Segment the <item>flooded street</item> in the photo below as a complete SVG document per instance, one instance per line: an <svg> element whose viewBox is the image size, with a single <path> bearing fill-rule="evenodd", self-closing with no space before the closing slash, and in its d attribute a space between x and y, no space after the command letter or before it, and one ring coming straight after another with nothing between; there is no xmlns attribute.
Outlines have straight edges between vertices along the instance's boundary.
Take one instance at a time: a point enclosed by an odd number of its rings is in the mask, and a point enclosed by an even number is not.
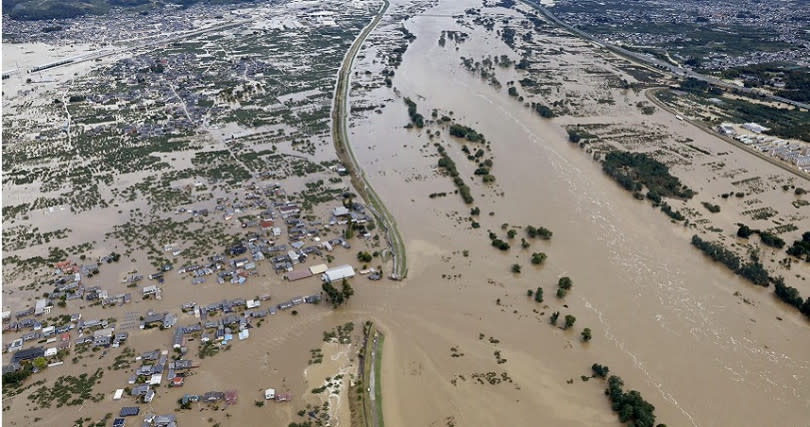
<svg viewBox="0 0 810 427"><path fill-rule="evenodd" d="M458 54L467 57L507 54L507 47L491 34L458 27L451 16L480 5L475 2L445 2L404 24L417 37L406 52L393 80L394 89L416 101L425 117L435 107L485 135L494 152L496 191L475 180L458 143L442 132L439 139L454 159L477 201L467 207L453 191L451 178L436 174L436 151L424 130L404 129L408 116L402 101L391 102L382 112L349 124L352 146L371 183L396 217L408 250L409 277L395 289L364 288L359 293L369 306L369 313L387 331L382 383L387 424L416 425L455 423L459 425L533 425L540 413L545 424L585 425L616 424L600 380L580 381L594 363L604 364L656 406L658 421L670 425L770 425L801 425L810 411L810 344L806 338L807 322L797 313L788 311L765 289L757 288L710 262L688 244L692 233L636 200L605 176L589 156L567 141L564 128L539 116L462 68L457 57L435 43L444 29L472 32ZM555 232L550 242L538 241L523 251L515 241L508 253L491 248L486 230L499 232L501 224L544 226ZM577 333L549 326L548 317L552 311L576 315L576 331L589 326L594 332L593 342L582 344ZM479 384L471 378L477 372L507 373L513 382ZM559 276L571 276L575 285L563 302L553 296ZM471 206L481 207L480 229L471 229L465 219ZM543 286L547 308L526 297L526 290ZM550 257L542 268L528 264L529 254L539 249ZM368 47L367 59L355 64L355 70L373 69L374 47ZM700 143L711 146L724 143L702 133ZM746 305L732 293L740 291L756 303ZM509 272L512 262L524 265L520 275ZM427 194L447 190L448 197L432 199ZM508 362L496 364L494 350L499 350ZM390 94L384 88L371 93L383 99ZM458 347L464 357L451 357L451 347Z"/></svg>

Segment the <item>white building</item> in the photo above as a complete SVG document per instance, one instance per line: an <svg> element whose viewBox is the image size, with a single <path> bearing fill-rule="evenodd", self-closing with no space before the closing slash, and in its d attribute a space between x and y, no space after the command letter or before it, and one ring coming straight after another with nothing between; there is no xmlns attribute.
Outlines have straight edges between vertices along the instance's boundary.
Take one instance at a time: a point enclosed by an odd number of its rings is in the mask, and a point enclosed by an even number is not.
<svg viewBox="0 0 810 427"><path fill-rule="evenodd" d="M150 378L149 383L149 385L159 385L162 381L162 374L158 373L157 374L153 374Z"/></svg>
<svg viewBox="0 0 810 427"><path fill-rule="evenodd" d="M275 390L273 388L269 388L264 391L265 396L266 401L267 400L271 400L275 398Z"/></svg>
<svg viewBox="0 0 810 427"><path fill-rule="evenodd" d="M328 268L326 264L318 264L309 267L309 270L312 275L322 274L328 270Z"/></svg>
<svg viewBox="0 0 810 427"><path fill-rule="evenodd" d="M355 271L351 265L346 264L328 269L323 273L321 277L323 281L329 282L333 282L352 277L355 275Z"/></svg>
<svg viewBox="0 0 810 427"><path fill-rule="evenodd" d="M334 208L333 209L332 214L336 217L345 216L350 214L350 210L343 206L339 206Z"/></svg>
<svg viewBox="0 0 810 427"><path fill-rule="evenodd" d="M743 123L742 127L753 132L757 133L761 133L770 130L770 128L765 127L753 122L748 122L750 123Z"/></svg>
<svg viewBox="0 0 810 427"><path fill-rule="evenodd" d="M44 314L49 314L52 307L52 306L47 305L48 301L44 298L40 299L38 299L35 304L35 310L34 314L37 316Z"/></svg>

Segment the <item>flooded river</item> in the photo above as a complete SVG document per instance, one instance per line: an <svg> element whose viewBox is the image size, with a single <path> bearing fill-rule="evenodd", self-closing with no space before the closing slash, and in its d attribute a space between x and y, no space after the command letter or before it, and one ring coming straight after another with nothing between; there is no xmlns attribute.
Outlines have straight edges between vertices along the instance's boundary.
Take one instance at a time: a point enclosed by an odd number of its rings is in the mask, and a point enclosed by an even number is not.
<svg viewBox="0 0 810 427"><path fill-rule="evenodd" d="M429 193L454 190L451 178L436 174L436 150L424 131L404 129L408 119L405 105L397 99L380 113L351 122L351 143L372 184L396 217L408 249L409 277L395 289L374 285L358 291L372 317L387 331L382 383L387 425L616 425L601 380L581 381L595 362L604 364L656 406L657 421L671 425L804 425L810 412L810 345L807 321L775 300L768 290L755 288L705 258L688 244L692 233L638 201L606 177L588 155L566 140L565 130L553 121L545 120L461 67L458 56L436 44L442 30L464 30L472 35L460 48L460 56L500 55L509 51L496 35L479 29L460 28L451 17L480 2L445 2L404 24L417 38L408 48L392 84L402 95L414 99L426 118L435 107L484 134L491 143L498 191L491 190L471 175L475 166L465 160L459 146L443 132L439 139L454 159L477 201L467 207L456 194L431 200ZM534 241L530 249L520 249L519 237L507 253L490 247L487 229L503 235L502 224L546 226L555 232L550 242ZM570 332L549 325L548 316L554 311L577 316L576 325ZM571 276L575 285L564 301L553 297L559 276ZM354 69L374 69L375 47L369 47ZM547 308L526 297L526 290L543 286ZM550 255L544 267L531 266L528 256L538 250ZM479 205L481 229L469 228L469 207ZM487 371L506 379L494 384L474 380ZM584 326L593 329L594 340L581 344L578 333ZM391 97L389 88L372 91L373 103ZM732 294L739 289L757 303L745 304ZM513 262L524 266L520 275L509 272ZM702 143L723 144L706 134ZM451 346L464 355L452 357Z"/></svg>

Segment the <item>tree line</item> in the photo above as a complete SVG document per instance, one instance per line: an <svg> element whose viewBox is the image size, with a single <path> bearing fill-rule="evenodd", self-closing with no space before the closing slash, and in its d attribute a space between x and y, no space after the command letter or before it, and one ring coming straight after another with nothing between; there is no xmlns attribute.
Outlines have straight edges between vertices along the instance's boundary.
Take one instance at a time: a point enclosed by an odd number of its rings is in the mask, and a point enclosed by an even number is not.
<svg viewBox="0 0 810 427"><path fill-rule="evenodd" d="M455 123L450 126L449 131L450 135L461 138L465 138L467 140L471 142L486 142L484 136L473 129L469 127Z"/></svg>
<svg viewBox="0 0 810 427"><path fill-rule="evenodd" d="M691 243L714 261L720 262L737 274L760 286L768 287L771 279L769 275L763 266L755 256L748 262L744 262L732 251L725 248L721 243L707 241L702 239L697 235L693 235Z"/></svg>
<svg viewBox="0 0 810 427"><path fill-rule="evenodd" d="M445 148L438 144L436 144L440 157L438 164L439 168L444 169L453 179L453 181L456 186L459 193L466 204L471 204L474 200L470 189L459 175L455 163L448 155Z"/></svg>
<svg viewBox="0 0 810 427"><path fill-rule="evenodd" d="M650 192L659 196L689 199L694 195L693 191L681 183L678 178L670 174L667 166L644 153L635 153L619 151L612 151L606 155L603 164L603 171L614 179L628 191L639 191L645 186Z"/></svg>
<svg viewBox="0 0 810 427"><path fill-rule="evenodd" d="M810 317L810 296L805 300L803 300L798 290L785 284L783 277L771 277L756 257L752 257L751 261L744 264L738 256L718 243L706 241L695 235L692 238L692 244L703 251L707 255L715 261L719 261L736 273L744 277L753 283L761 286L768 287L771 282L774 283L774 295L784 302L795 307L805 316Z"/></svg>
<svg viewBox="0 0 810 427"><path fill-rule="evenodd" d="M424 124L424 118L421 114L417 112L417 104L410 99L406 97L404 101L408 108L408 113L411 120L411 124L419 128L423 128Z"/></svg>
<svg viewBox="0 0 810 427"><path fill-rule="evenodd" d="M737 233L738 237L747 239L749 237L753 234L757 234L760 236L762 243L768 246L781 249L785 246L785 241L779 237L775 234L767 231L763 231L756 229L752 229L744 224L740 224Z"/></svg>

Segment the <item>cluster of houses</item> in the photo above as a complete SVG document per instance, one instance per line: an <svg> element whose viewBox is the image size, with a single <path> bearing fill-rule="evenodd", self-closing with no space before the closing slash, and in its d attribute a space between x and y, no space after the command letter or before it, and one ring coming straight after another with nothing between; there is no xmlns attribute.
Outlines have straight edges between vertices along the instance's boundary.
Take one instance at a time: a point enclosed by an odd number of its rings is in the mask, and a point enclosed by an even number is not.
<svg viewBox="0 0 810 427"><path fill-rule="evenodd" d="M56 301L64 307L63 301L78 299L89 301L99 301L103 306L124 304L131 301L131 293L124 293L110 296L107 291L97 286L85 287L82 281L82 277L91 277L98 272L98 264L93 263L79 265L68 260L54 263L54 270L56 277L49 283L56 287L46 297L35 300L34 306L14 313L7 311L2 312L2 332L18 332L28 330L19 338L4 346L4 351L12 351L19 350L25 341L40 340L44 338L51 342L50 337L67 333L78 326L89 328L93 328L93 321L79 323L81 318L81 313L71 314L69 321L44 327L45 322L38 320L41 316L50 315ZM110 341L98 345L110 345L116 338L110 335Z"/></svg>
<svg viewBox="0 0 810 427"><path fill-rule="evenodd" d="M754 149L794 165L805 172L810 172L810 147L806 144L791 142L781 139L764 135L761 134L770 129L755 123L743 123L742 128L752 132L750 134L738 133L732 124L728 123L723 123L718 127L718 131L723 134L729 136Z"/></svg>
<svg viewBox="0 0 810 427"><path fill-rule="evenodd" d="M99 272L99 263L79 264L66 260L54 264L54 278L47 284L54 285L54 290L49 293L47 298L38 300L35 307L16 313L17 318L33 314L37 316L44 314L49 314L54 302L80 299L90 301L100 300L106 305L118 303L129 302L129 295L111 295L97 287L90 287L86 288L82 282L82 277L91 277ZM111 257L107 256L100 259L101 263ZM4 313L4 323L7 318ZM34 310L29 312L26 310Z"/></svg>
<svg viewBox="0 0 810 427"><path fill-rule="evenodd" d="M277 392L274 388L269 388L264 391L265 400L273 400L279 402L290 401L291 397L290 393L285 392L281 393Z"/></svg>
<svg viewBox="0 0 810 427"><path fill-rule="evenodd" d="M153 400L155 393L152 387L161 385L164 377L163 375L165 370L169 387L178 387L184 385L185 378L190 369L199 367L199 365L191 360L184 359L172 360L168 359L168 351L153 350L144 353L136 357L136 361L142 361L142 365L136 369L135 373L129 377L128 383L134 386L129 389L129 394L137 399L141 400L145 403L149 403ZM124 389L118 389L113 396L114 401L120 399Z"/></svg>
<svg viewBox="0 0 810 427"><path fill-rule="evenodd" d="M219 391L211 391L201 394L184 394L180 400L181 404L186 405L189 403L209 403L207 404L223 402L227 405L231 405L236 403L238 399L238 394L236 390L227 390L223 392Z"/></svg>
<svg viewBox="0 0 810 427"><path fill-rule="evenodd" d="M70 331L76 327L75 323L81 318L80 314L67 315L63 316L64 323L48 325L45 321L41 321L36 317L50 313L50 306L45 305L47 299L40 299L35 302L35 307L15 313L15 321L11 321L11 312L3 312L3 332L24 332L22 335L4 344L3 352L18 352L22 350L25 342L40 342L44 339L46 344L53 344L44 348L42 356L49 357L56 356L59 351L71 347Z"/></svg>
<svg viewBox="0 0 810 427"><path fill-rule="evenodd" d="M343 238L322 239L321 236L329 227L319 220L305 221L300 217L301 209L297 203L286 201L275 201L269 208L264 201L254 201L252 206L263 209L255 219L246 219L241 222L241 227L251 229L246 236L246 240L231 247L225 251L230 260L223 254L210 256L204 263L195 263L186 265L178 269L179 274L188 276L193 284L200 284L205 282L209 276L215 276L218 283L242 284L252 275L256 273L256 263L269 258L275 272L283 274L293 272L295 265L304 263L312 256L323 256L324 251L331 252L337 245L349 250L350 244ZM360 203L352 203L351 209L341 205L332 209L328 226L343 225L350 223L365 224L371 220ZM224 210L223 219L230 220L242 211L243 205L227 208L219 203L215 209ZM266 194L277 194L282 191L277 183L260 189L253 188ZM281 224L286 228L288 243L278 243L282 233ZM248 198L252 195L258 198L257 194L249 193ZM173 250L173 245L166 246Z"/></svg>
<svg viewBox="0 0 810 427"><path fill-rule="evenodd" d="M172 413L160 415L150 413L145 415L143 420L142 427L176 427L177 425L176 415ZM124 427L126 424L126 417L137 416L140 412L140 407L123 407L119 412L119 417L113 420L113 427Z"/></svg>
<svg viewBox="0 0 810 427"><path fill-rule="evenodd" d="M130 387L127 393L138 401L149 404L157 395L154 388L162 384L164 371L168 370L167 374L169 387L182 386L186 375L190 369L199 367L199 365L190 360L169 360L168 351L154 350L143 353L136 357L136 361L141 361L142 363L128 381ZM162 415L148 414L144 419L143 427L167 427L176 425L176 418L174 414ZM135 416L140 413L140 406L128 406L122 408L118 417L112 425L124 426L126 417ZM116 401L122 399L126 389L115 390L112 399Z"/></svg>
<svg viewBox="0 0 810 427"><path fill-rule="evenodd" d="M210 342L222 345L227 345L234 339L234 335L240 340L244 340L250 337L249 330L253 326L249 323L253 319L259 319L276 314L278 310L285 310L304 303L318 303L321 298L320 293L311 295L295 297L287 301L265 308L261 307L261 302L270 299L267 294L254 299L246 299L242 298L228 299L206 305L199 305L194 302L183 303L180 308L184 313L192 313L200 322L176 328L173 334L171 344L173 348L182 350L185 346L186 336L198 334L201 342ZM220 313L224 315L214 319L209 316L215 313Z"/></svg>
<svg viewBox="0 0 810 427"><path fill-rule="evenodd" d="M254 220L242 220L242 228L257 228L248 233L245 240L226 249L223 254L210 256L204 263L183 265L177 272L190 278L192 284L203 283L209 276L215 276L218 283L242 284L256 272L256 263L269 258L274 270L290 281L316 276L329 283L356 275L351 265L341 265L330 268L323 263L295 268L313 256L321 256L339 246L350 249L349 243L341 237L321 240L322 233L330 228L319 221L305 221L300 218L301 207L294 202L275 202ZM64 301L79 299L107 306L127 304L133 299L131 293L113 294L99 286L86 286L81 279L98 274L98 263L78 264L67 260L55 264L54 291L35 301L34 306L15 313L3 312L3 332L25 332L4 347L4 351L14 352L10 365L4 367L3 373L18 369L25 363L41 357L54 364L59 364L57 353L73 344L97 347L117 347L129 338L128 332L117 331L112 319L83 320L81 314L63 315L54 325L38 318L50 314L55 303L64 308ZM227 345L235 339L242 340L249 338L252 321L307 303L315 304L321 300L320 293L292 298L269 306L262 306L271 296L263 295L252 299L234 298L203 305L188 302L181 305L181 312L193 314L197 322L177 327L178 315L168 312L148 311L140 317L140 329L173 329L170 345L182 357L187 351L185 344L191 335L204 343ZM170 360L169 351L154 350L142 354L135 359L143 362L129 379L128 394L143 403L150 403L156 396L155 388L166 379L169 387L184 386L187 371L200 365L186 359ZM354 203L351 207L339 206L332 209L328 225L363 224L370 220L360 204ZM164 274L174 268L168 263L156 272L148 275L148 279L159 283L145 285L141 290L142 297L160 299ZM182 402L236 402L236 393L211 391L201 395L185 394ZM144 420L144 426L175 426L175 416L149 414ZM113 425L124 425L125 417L139 415L139 407L124 407ZM128 272L121 283L133 288L146 277L136 272ZM290 395L267 388L264 398L279 401L290 400ZM217 204L226 220L239 212L239 206L228 210ZM41 341L44 337L46 345L23 348L25 342ZM282 227L286 227L289 243L276 243L282 234ZM165 250L176 256L183 252L173 245L166 245ZM114 391L113 400L119 400L125 394L124 388ZM190 210L191 215L207 215L208 211ZM278 185L264 191L283 192ZM79 332L76 340L71 339L71 330Z"/></svg>
<svg viewBox="0 0 810 427"><path fill-rule="evenodd" d="M284 278L290 281L295 281L314 276L320 275L320 278L325 282L336 282L346 278L354 277L355 272L352 266L347 264L342 265L331 268L328 268L326 264L318 264L307 267L300 268L292 271L284 275Z"/></svg>

